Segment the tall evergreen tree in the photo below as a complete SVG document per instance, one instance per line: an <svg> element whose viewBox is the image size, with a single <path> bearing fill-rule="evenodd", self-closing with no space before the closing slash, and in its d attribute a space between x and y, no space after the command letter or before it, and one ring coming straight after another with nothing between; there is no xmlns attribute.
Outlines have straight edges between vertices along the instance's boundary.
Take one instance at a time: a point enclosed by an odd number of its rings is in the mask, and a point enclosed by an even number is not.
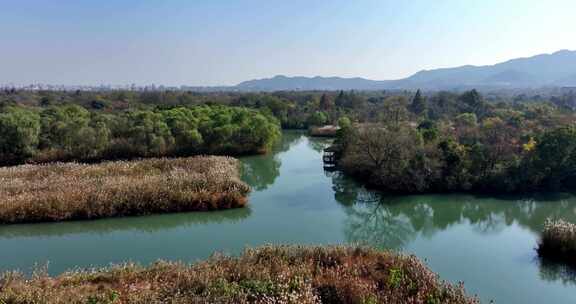
<svg viewBox="0 0 576 304"><path fill-rule="evenodd" d="M331 99L328 95L324 93L321 97L320 102L320 109L323 111L330 111L333 107L333 103Z"/></svg>
<svg viewBox="0 0 576 304"><path fill-rule="evenodd" d="M339 107L343 107L346 102L346 95L344 91L342 90L341 90L338 95L335 101L336 106Z"/></svg>
<svg viewBox="0 0 576 304"><path fill-rule="evenodd" d="M420 90L417 90L416 94L415 95L412 100L412 102L410 106L410 111L415 114L419 116L426 115L427 109L427 103L425 99L422 95Z"/></svg>

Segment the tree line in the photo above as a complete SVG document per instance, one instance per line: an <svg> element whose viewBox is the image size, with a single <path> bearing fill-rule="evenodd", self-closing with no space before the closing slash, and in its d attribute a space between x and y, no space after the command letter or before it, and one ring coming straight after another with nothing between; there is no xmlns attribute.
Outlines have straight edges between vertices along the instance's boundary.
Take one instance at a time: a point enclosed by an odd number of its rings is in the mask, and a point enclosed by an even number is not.
<svg viewBox="0 0 576 304"><path fill-rule="evenodd" d="M163 155L216 154L241 154L264 150L278 134L278 124L287 129L333 124L343 127L338 139L340 167L349 174L360 177L368 183L388 191L410 192L461 191L516 191L569 188L573 182L573 127L576 99L570 92L552 96L519 94L511 95L492 93L483 95L475 90L460 92L363 91L288 91L271 93L158 91L36 91L11 90L0 92L1 133L0 146L2 160L16 162L31 160L120 158Z"/></svg>
<svg viewBox="0 0 576 304"><path fill-rule="evenodd" d="M2 164L16 164L26 162L42 162L68 160L95 161L105 159L168 156L181 156L201 154L221 154L234 155L265 152L280 135L279 122L271 115L252 109L219 105L182 106L105 112L90 110L75 104L63 104L43 107L33 107L18 105L5 106L0 111L0 160Z"/></svg>
<svg viewBox="0 0 576 304"><path fill-rule="evenodd" d="M477 91L473 90L458 95L451 104L446 102L450 100L442 93L426 97L418 91L409 102L397 102L381 113L383 119L372 123L362 122L343 128L337 141L339 164L343 171L361 179L371 186L390 192L414 193L467 191L488 192L509 192L563 190L576 189L576 130L573 111L544 103L515 104L495 104L487 102Z"/></svg>

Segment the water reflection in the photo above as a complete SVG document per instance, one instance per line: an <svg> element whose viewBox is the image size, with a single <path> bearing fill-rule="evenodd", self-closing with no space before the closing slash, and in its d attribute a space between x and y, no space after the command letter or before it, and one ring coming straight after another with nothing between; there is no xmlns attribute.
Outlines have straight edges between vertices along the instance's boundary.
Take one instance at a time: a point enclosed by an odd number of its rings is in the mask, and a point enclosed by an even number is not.
<svg viewBox="0 0 576 304"><path fill-rule="evenodd" d="M321 137L317 138L311 138L308 142L308 146L313 150L320 153L326 148L333 142L333 139L324 137Z"/></svg>
<svg viewBox="0 0 576 304"><path fill-rule="evenodd" d="M212 224L235 223L240 222L249 217L252 211L249 207L236 209L210 212L197 212L131 217L105 219L90 221L80 221L56 223L24 224L0 226L0 238L7 239L21 237L37 237L60 236L75 234L85 234L83 233L102 235L112 232L123 231L136 231L148 233L187 227Z"/></svg>
<svg viewBox="0 0 576 304"><path fill-rule="evenodd" d="M430 237L440 231L444 231L455 225L464 224L471 226L477 233L488 234L496 233L515 223L537 234L542 230L545 218L560 218L572 222L576 222L576 200L573 196L555 195L548 196L540 194L534 197L514 198L494 198L484 197L479 200L477 196L463 194L439 195L388 196L366 189L338 172L326 173L332 177L334 197L344 208L347 215L345 226L345 234L349 242L366 244L383 248L400 249L418 236Z"/></svg>
<svg viewBox="0 0 576 304"><path fill-rule="evenodd" d="M209 212L197 212L133 217L104 219L92 221L81 221L57 223L25 224L0 226L0 238L8 239L20 237L38 237L61 236L76 234L87 234L104 235L111 232L126 231L135 231L149 233L174 229L184 229L188 227L213 224L236 223L247 219L252 213L250 206L246 208ZM250 157L245 157L241 160L243 165L242 178L257 191L264 190L274 183L280 173L281 161L277 154L287 151L304 137L302 132L285 132L274 148L272 153Z"/></svg>
<svg viewBox="0 0 576 304"><path fill-rule="evenodd" d="M377 205L373 206L356 206L347 208L345 211L348 215L344 223L345 227L344 232L346 238L348 242L384 248L397 249L401 248L415 237L416 233L415 227L411 224L408 218L400 216L391 213L393 210L383 205Z"/></svg>
<svg viewBox="0 0 576 304"><path fill-rule="evenodd" d="M254 190L259 191L265 190L274 183L276 179L280 174L280 168L282 164L278 154L287 151L303 137L303 133L295 131L293 132L288 131L284 132L282 138L273 146L272 153L242 158L242 179L251 186Z"/></svg>
<svg viewBox="0 0 576 304"><path fill-rule="evenodd" d="M559 282L565 285L576 285L576 268L557 262L539 258L538 261L540 272L540 279L550 282Z"/></svg>

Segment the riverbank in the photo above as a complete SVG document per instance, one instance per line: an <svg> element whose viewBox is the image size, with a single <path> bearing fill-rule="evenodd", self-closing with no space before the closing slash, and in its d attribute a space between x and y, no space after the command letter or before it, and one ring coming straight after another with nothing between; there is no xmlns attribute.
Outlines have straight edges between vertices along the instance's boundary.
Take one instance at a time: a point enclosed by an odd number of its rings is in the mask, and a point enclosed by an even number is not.
<svg viewBox="0 0 576 304"><path fill-rule="evenodd" d="M48 304L63 303L292 303L479 303L476 299L467 296L462 286L452 286L440 281L425 265L413 256L405 256L363 248L341 247L310 247L288 246L274 247L270 246L247 250L239 257L215 256L205 261L190 265L168 262L158 262L148 267L130 264L114 266L105 269L69 272L56 277L38 274L28 281L18 273L5 273L0 278L0 302L11 303L29 303L39 301Z"/></svg>
<svg viewBox="0 0 576 304"><path fill-rule="evenodd" d="M73 163L60 163L41 165L28 165L0 168L0 195L3 199L0 203L0 224L65 221L151 214L193 211L205 211L243 207L247 202L247 195L250 191L250 187L239 179L239 161L229 157L204 156L204 157L147 159L143 160L107 162L92 165Z"/></svg>

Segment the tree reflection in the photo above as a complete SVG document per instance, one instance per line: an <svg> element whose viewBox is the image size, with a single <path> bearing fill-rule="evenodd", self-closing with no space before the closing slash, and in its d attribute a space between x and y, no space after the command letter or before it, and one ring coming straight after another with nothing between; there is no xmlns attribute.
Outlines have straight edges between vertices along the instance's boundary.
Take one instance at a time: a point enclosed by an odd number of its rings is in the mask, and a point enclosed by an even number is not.
<svg viewBox="0 0 576 304"><path fill-rule="evenodd" d="M573 196L539 195L529 198L505 198L483 197L462 194L394 196L386 196L379 192L368 190L338 172L328 173L332 178L335 198L343 207L348 216L345 223L345 234L349 242L367 244L382 248L400 249L419 235L429 237L454 225L469 224L479 233L494 233L502 230L508 226L515 224L528 229L536 234L542 230L545 219L551 217L576 222L576 200Z"/></svg>
<svg viewBox="0 0 576 304"><path fill-rule="evenodd" d="M407 218L391 214L392 210L380 204L371 206L356 206L345 209L348 216L345 223L345 236L348 241L354 243L384 248L392 248L396 249L401 248L415 236L415 230Z"/></svg>
<svg viewBox="0 0 576 304"><path fill-rule="evenodd" d="M264 190L274 183L276 179L280 174L281 162L277 154L287 151L303 136L303 132L293 132L287 131L283 133L282 138L276 143L271 152L263 155L249 156L242 158L242 180L251 186L255 190L259 191Z"/></svg>
<svg viewBox="0 0 576 304"><path fill-rule="evenodd" d="M553 282L558 281L565 285L576 285L576 268L560 263L539 258L538 262L540 267L540 278L546 281Z"/></svg>
<svg viewBox="0 0 576 304"><path fill-rule="evenodd" d="M327 138L320 138L317 137L313 138L308 138L311 140L308 140L308 144L310 148L317 152L323 152L323 150L331 145L334 140L335 139Z"/></svg>

